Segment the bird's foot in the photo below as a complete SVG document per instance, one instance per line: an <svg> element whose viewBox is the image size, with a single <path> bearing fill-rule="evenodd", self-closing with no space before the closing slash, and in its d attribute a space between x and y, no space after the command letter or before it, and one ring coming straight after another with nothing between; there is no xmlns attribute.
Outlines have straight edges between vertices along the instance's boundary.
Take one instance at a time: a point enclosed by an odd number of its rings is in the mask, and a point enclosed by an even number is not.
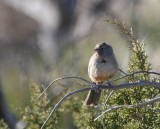
<svg viewBox="0 0 160 129"><path fill-rule="evenodd" d="M94 84L90 87L96 87L96 90L94 91L99 92L100 88L99 89L100 84L92 83Z"/></svg>
<svg viewBox="0 0 160 129"><path fill-rule="evenodd" d="M111 84L110 82L107 82L105 85L110 88L113 89L114 88Z"/></svg>
<svg viewBox="0 0 160 129"><path fill-rule="evenodd" d="M112 86L110 82L107 82L107 86L111 86L110 87Z"/></svg>

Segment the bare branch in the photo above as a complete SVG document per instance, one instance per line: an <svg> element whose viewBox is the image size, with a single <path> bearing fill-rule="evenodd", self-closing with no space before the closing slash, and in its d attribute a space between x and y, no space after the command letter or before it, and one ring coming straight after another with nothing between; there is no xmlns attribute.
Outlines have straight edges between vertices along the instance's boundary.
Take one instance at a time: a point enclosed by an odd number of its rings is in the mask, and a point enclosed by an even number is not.
<svg viewBox="0 0 160 129"><path fill-rule="evenodd" d="M52 81L44 90L39 96L38 98L33 101L36 101L45 93L47 89L51 87L53 84L54 83L60 80L69 79L77 79L81 80L90 84L91 84L93 83L83 78L79 77L60 77L62 78L58 78Z"/></svg>
<svg viewBox="0 0 160 129"><path fill-rule="evenodd" d="M33 101L36 101L45 93L47 89L51 87L53 84L54 83L61 80L68 79L76 79L81 80L88 83L93 85L93 83L85 79L84 78L71 76L72 77L64 77L58 78L52 81L44 90L39 96L38 98ZM128 75L121 70L119 68L119 70L125 74L127 75L124 76L119 78L109 81L110 82L116 81L127 77L130 76L141 73L145 73L152 74L160 75L160 73L153 72L143 71L138 71L131 74L128 74Z"/></svg>
<svg viewBox="0 0 160 129"><path fill-rule="evenodd" d="M156 102L160 100L160 97L156 97L156 98L151 99L148 101L140 103L136 105L120 105L111 107L105 111L103 112L101 113L103 114L101 114L93 120L96 121L97 120L104 115L106 113L112 110L118 109L121 108L140 108L149 104Z"/></svg>
<svg viewBox="0 0 160 129"><path fill-rule="evenodd" d="M141 71L136 71L138 72L134 72L130 74L124 76L110 81L111 82L117 81L127 77L132 76L136 74L145 73L159 75L160 77L160 73L155 72Z"/></svg>
<svg viewBox="0 0 160 129"><path fill-rule="evenodd" d="M130 88L140 86L138 87L143 86L149 86L149 85L154 87L156 88L160 88L160 83L156 82L143 81L139 81L139 82L132 83L128 83L117 85L107 86L109 85L101 85L99 86L98 84L98 89L102 89L117 90L126 88ZM80 90L76 90L67 94L52 108L50 113L45 121L42 126L41 129L43 129L43 128L53 113L60 105L64 100L78 93L90 90L97 90L97 86L94 84L92 84L94 87L79 89ZM127 106L128 108L128 105L122 105L120 106L112 107L106 111L104 113L111 110ZM146 102L139 104L139 106L145 106L142 104L148 105L147 104L149 103L147 101L146 104L144 103ZM152 103L156 101L154 100L153 100ZM91 82L86 81L89 83ZM157 101L160 99L156 100ZM138 105L137 106L138 108Z"/></svg>

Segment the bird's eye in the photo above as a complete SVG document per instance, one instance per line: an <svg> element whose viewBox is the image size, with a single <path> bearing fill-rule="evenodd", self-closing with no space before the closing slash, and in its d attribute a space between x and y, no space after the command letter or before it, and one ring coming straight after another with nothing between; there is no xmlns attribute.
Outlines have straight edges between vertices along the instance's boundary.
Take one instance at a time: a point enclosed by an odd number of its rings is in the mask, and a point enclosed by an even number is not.
<svg viewBox="0 0 160 129"><path fill-rule="evenodd" d="M103 47L100 49L103 50Z"/></svg>

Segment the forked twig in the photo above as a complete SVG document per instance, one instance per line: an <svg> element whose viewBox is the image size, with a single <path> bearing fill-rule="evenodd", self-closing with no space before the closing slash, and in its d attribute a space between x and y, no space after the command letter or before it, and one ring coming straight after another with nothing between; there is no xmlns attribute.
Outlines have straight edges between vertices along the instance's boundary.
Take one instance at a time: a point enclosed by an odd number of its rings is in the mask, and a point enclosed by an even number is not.
<svg viewBox="0 0 160 129"><path fill-rule="evenodd" d="M58 78L52 81L44 90L40 95L38 95L40 96L33 101L37 101L47 90L48 89L54 84L52 83L54 83L60 80L69 79L78 79L93 85L92 82L89 81L85 79L84 78L71 76L72 77L64 77ZM138 71L133 73L127 75L127 73L125 76L112 80L108 82L112 82L117 81L119 80L127 77L130 76L141 73L146 73L151 74L160 75L160 73L154 72L142 71ZM118 69L121 71L123 70Z"/></svg>
<svg viewBox="0 0 160 129"><path fill-rule="evenodd" d="M44 90L39 96L38 98L33 101L36 101L46 92L48 88L50 88L53 84L54 83L57 81L67 79L77 79L81 80L90 84L91 84L93 83L83 78L79 77L73 77L75 76L71 77L64 77L58 78L52 81ZM130 76L141 73L146 73L151 74L160 75L160 73L154 72L142 71L138 71L133 73L127 75L127 74L124 76L110 81L108 82L118 81L119 80L127 77ZM123 70L118 69L121 71Z"/></svg>
<svg viewBox="0 0 160 129"><path fill-rule="evenodd" d="M100 89L118 90L121 89L128 88L144 86L149 86L149 85L154 87L156 88L160 88L160 83L156 82L142 81L138 81L140 82L130 83L126 83L118 85L106 86L108 85L102 85L98 87ZM43 128L53 113L65 99L74 95L78 93L90 90L95 90L97 89L97 86L95 85L94 87L79 89L80 90L76 90L67 94L52 108L50 113L47 118L44 122L41 128L42 129L43 129ZM156 99L150 100L151 102L147 101L148 102L140 103L138 106L137 104L137 108L139 106L143 106L148 104L152 102L158 101L160 98L158 98ZM127 105L119 105L121 106L112 107L106 111L104 112L102 113L104 113L111 110L127 106ZM130 106L133 107L134 107L133 105L129 105Z"/></svg>
<svg viewBox="0 0 160 129"><path fill-rule="evenodd" d="M72 96L73 95L77 94L78 93L90 90L96 90L97 87L93 87L89 88L85 88L71 92L67 94L62 98L60 100L57 104L56 102L56 105L52 108L50 113L45 121L41 127L41 129L43 129L43 128L53 113L59 106L64 100Z"/></svg>

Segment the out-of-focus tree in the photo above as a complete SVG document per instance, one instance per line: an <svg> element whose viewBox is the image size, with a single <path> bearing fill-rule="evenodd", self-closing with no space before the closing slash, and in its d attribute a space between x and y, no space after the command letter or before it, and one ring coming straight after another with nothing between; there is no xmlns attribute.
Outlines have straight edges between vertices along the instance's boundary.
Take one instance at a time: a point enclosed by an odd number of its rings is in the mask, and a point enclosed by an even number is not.
<svg viewBox="0 0 160 129"><path fill-rule="evenodd" d="M24 86L28 84L30 78L38 80L40 82L46 82L48 76L50 71L50 68L56 64L55 60L60 60L60 56L64 54L67 47L71 45L68 44L74 43L81 39L89 33L92 26L99 14L103 12L108 4L108 2L103 0L99 1L94 1L92 4L88 3L83 14L81 7L84 5L83 2L77 0L49 1L33 1L23 0L23 2L18 0L2 0L0 3L0 50L1 48L0 55L1 59L0 68L0 75L2 82L2 86L8 87L10 91L14 90L18 87L18 93L22 94L25 93L26 89ZM2 108L1 113L3 114L8 113L9 116L12 117L11 113L6 110L7 105L3 97L1 102ZM9 126L15 128L12 120L11 122L5 115L1 115L3 119L7 122ZM25 95L20 95L22 98L22 102L26 99ZM16 97L18 95L15 93ZM16 121L15 118L14 125Z"/></svg>

